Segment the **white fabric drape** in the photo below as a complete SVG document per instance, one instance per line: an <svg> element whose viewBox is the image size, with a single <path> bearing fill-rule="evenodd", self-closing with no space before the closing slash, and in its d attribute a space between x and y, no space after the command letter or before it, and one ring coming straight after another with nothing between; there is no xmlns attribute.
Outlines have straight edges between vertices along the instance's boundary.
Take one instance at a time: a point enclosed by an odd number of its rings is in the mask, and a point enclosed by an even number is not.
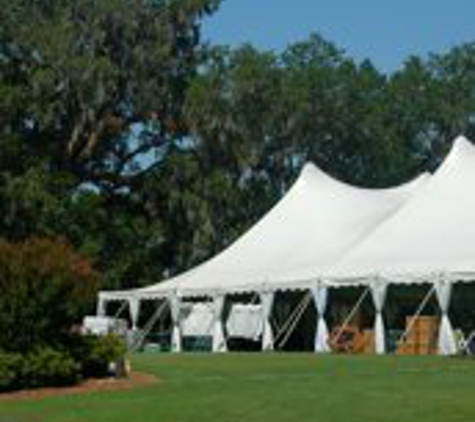
<svg viewBox="0 0 475 422"><path fill-rule="evenodd" d="M224 332L222 317L224 307L224 303L225 297L222 295L218 295L213 298L213 327L212 350L214 352L223 352L227 351L227 347Z"/></svg>
<svg viewBox="0 0 475 422"><path fill-rule="evenodd" d="M182 352L182 344L181 321L181 301L179 296L175 294L176 295L171 295L169 299L170 303L170 309L172 321L171 352Z"/></svg>
<svg viewBox="0 0 475 422"><path fill-rule="evenodd" d="M379 281L371 283L371 290L375 311L374 333L375 335L375 350L376 354L384 354L386 351L385 330L383 317L382 313L386 299L387 293L387 284L384 282L379 280Z"/></svg>
<svg viewBox="0 0 475 422"><path fill-rule="evenodd" d="M226 331L227 337L233 337L247 339L254 341L259 341L262 337L263 330L262 317L262 304L250 304L234 303L231 307L229 315L227 316L226 325Z"/></svg>
<svg viewBox="0 0 475 422"><path fill-rule="evenodd" d="M435 289L442 315L439 331L438 346L439 353L442 355L452 355L457 353L457 345L452 325L448 316L452 289L452 284L444 281L439 281L435 283Z"/></svg>
<svg viewBox="0 0 475 422"><path fill-rule="evenodd" d="M261 292L260 297L262 308L262 350L267 351L273 350L274 346L274 341L272 328L270 320L274 299L274 292Z"/></svg>
<svg viewBox="0 0 475 422"><path fill-rule="evenodd" d="M326 353L330 351L330 348L328 342L329 337L328 328L325 319L325 312L327 307L328 299L328 288L322 285L318 285L311 290L312 294L315 305L317 312L317 326L315 336L314 348L315 352L320 353Z"/></svg>
<svg viewBox="0 0 475 422"><path fill-rule="evenodd" d="M103 298L99 297L97 304L96 313L96 315L101 317L106 316L106 303L107 303Z"/></svg>
<svg viewBox="0 0 475 422"><path fill-rule="evenodd" d="M129 298L128 300L130 313L132 324L132 330L136 330L137 328L138 318L140 310L140 300L137 298Z"/></svg>

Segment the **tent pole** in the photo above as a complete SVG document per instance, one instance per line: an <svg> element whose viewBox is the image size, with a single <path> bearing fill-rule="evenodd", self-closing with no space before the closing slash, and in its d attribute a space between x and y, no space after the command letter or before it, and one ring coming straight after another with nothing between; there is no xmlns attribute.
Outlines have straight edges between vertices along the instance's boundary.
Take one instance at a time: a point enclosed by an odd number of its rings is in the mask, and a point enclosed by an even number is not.
<svg viewBox="0 0 475 422"><path fill-rule="evenodd" d="M118 318L119 316L124 310L127 306L128 304L127 300L123 300L121 305L117 311L114 315L113 318Z"/></svg>
<svg viewBox="0 0 475 422"><path fill-rule="evenodd" d="M297 314L292 321L288 330L285 334L283 338L281 340L277 345L276 349L281 349L287 342L291 335L294 331L303 314L307 308L311 300L311 296L309 292L303 299L299 310Z"/></svg>
<svg viewBox="0 0 475 422"><path fill-rule="evenodd" d="M452 355L456 354L459 348L457 344L453 327L449 315L449 310L453 295L453 283L444 277L442 277L434 283L435 291L441 315L439 327L439 332L437 341L438 345L438 354L443 355Z"/></svg>
<svg viewBox="0 0 475 422"><path fill-rule="evenodd" d="M423 299L418 308L416 312L411 318L405 330L398 340L396 344L400 344L404 342L411 331L416 321L416 320L421 314L431 297L435 291L435 285L434 286L433 284L431 288Z"/></svg>
<svg viewBox="0 0 475 422"><path fill-rule="evenodd" d="M277 339L282 336L294 319L304 305L304 303L307 299L307 295L305 295L297 305L291 313L290 315L278 329L276 334L275 335L274 339L274 343L277 343Z"/></svg>
<svg viewBox="0 0 475 422"><path fill-rule="evenodd" d="M335 336L331 341L335 343L339 340L344 331L349 325L354 316L361 306L364 300L370 291L370 286L367 286L367 287L360 296L355 305L346 318Z"/></svg>
<svg viewBox="0 0 475 422"><path fill-rule="evenodd" d="M142 343L150 332L153 327L155 323L162 315L168 304L168 303L165 299L157 308L145 325L144 328L134 343L130 347L132 351L136 351L140 347Z"/></svg>

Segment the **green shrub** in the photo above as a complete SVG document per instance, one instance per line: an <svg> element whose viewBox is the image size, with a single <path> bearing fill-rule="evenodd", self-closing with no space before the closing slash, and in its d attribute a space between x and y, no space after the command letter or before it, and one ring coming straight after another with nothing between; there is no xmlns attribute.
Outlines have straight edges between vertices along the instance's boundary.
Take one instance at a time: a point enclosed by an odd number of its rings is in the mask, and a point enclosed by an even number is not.
<svg viewBox="0 0 475 422"><path fill-rule="evenodd" d="M23 361L22 356L19 354L0 351L0 392L9 391L16 389L20 387L20 377L22 369Z"/></svg>
<svg viewBox="0 0 475 422"><path fill-rule="evenodd" d="M0 351L0 392L10 391L25 388L35 388L51 386L62 386L75 384L83 377L104 377L109 375L110 362L118 362L124 358L126 350L124 342L115 335L101 336L78 336L71 337L65 349L60 351L49 347L40 348L23 355L18 353Z"/></svg>
<svg viewBox="0 0 475 422"><path fill-rule="evenodd" d="M33 388L49 386L58 386L71 385L77 383L81 376L80 365L66 353L49 348L43 348L25 355L14 353L0 352L0 391L10 391L25 388Z"/></svg>
<svg viewBox="0 0 475 422"><path fill-rule="evenodd" d="M116 362L124 358L126 351L126 347L123 341L115 335L109 335L105 336L88 336L89 340L89 349L86 358L83 362L83 372L85 376L92 377L101 377L109 375L109 366L111 362Z"/></svg>
<svg viewBox="0 0 475 422"><path fill-rule="evenodd" d="M73 358L79 362L82 369L82 373L84 377L104 377L109 375L109 366L111 362L117 362L124 358L126 351L125 343L116 335L111 334L104 336L89 335L81 336L72 336L67 344L67 348Z"/></svg>
<svg viewBox="0 0 475 422"><path fill-rule="evenodd" d="M30 388L34 387L51 386L58 386L71 385L77 383L81 377L80 364L75 361L69 354L47 347L28 354L24 358L21 374L21 386Z"/></svg>

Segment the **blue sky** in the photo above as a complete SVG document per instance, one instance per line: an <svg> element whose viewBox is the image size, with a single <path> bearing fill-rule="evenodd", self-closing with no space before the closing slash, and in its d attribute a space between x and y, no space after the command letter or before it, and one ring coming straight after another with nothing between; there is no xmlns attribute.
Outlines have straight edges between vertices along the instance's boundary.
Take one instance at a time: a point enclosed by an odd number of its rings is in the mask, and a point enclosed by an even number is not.
<svg viewBox="0 0 475 422"><path fill-rule="evenodd" d="M350 56L359 61L369 57L377 67L383 71L390 72L397 70L408 56L413 55L427 56L431 52L446 52L453 46L464 42L475 41L475 0L309 0L223 0L220 10L204 23L204 38L216 44L228 44L235 47L248 41L259 48L281 50L290 43L305 39L312 32L317 32L344 50Z"/></svg>

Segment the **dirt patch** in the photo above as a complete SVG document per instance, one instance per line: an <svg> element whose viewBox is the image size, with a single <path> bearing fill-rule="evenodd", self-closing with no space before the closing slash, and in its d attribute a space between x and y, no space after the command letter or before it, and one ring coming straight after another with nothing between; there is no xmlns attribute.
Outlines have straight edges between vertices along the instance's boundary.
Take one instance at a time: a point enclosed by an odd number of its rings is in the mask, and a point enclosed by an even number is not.
<svg viewBox="0 0 475 422"><path fill-rule="evenodd" d="M159 382L159 379L153 375L134 371L126 378L119 378L93 379L87 380L75 386L67 387L52 387L18 391L0 394L0 401L34 399L54 396L73 394L81 394L98 391L111 391L131 389L137 387L155 384Z"/></svg>

